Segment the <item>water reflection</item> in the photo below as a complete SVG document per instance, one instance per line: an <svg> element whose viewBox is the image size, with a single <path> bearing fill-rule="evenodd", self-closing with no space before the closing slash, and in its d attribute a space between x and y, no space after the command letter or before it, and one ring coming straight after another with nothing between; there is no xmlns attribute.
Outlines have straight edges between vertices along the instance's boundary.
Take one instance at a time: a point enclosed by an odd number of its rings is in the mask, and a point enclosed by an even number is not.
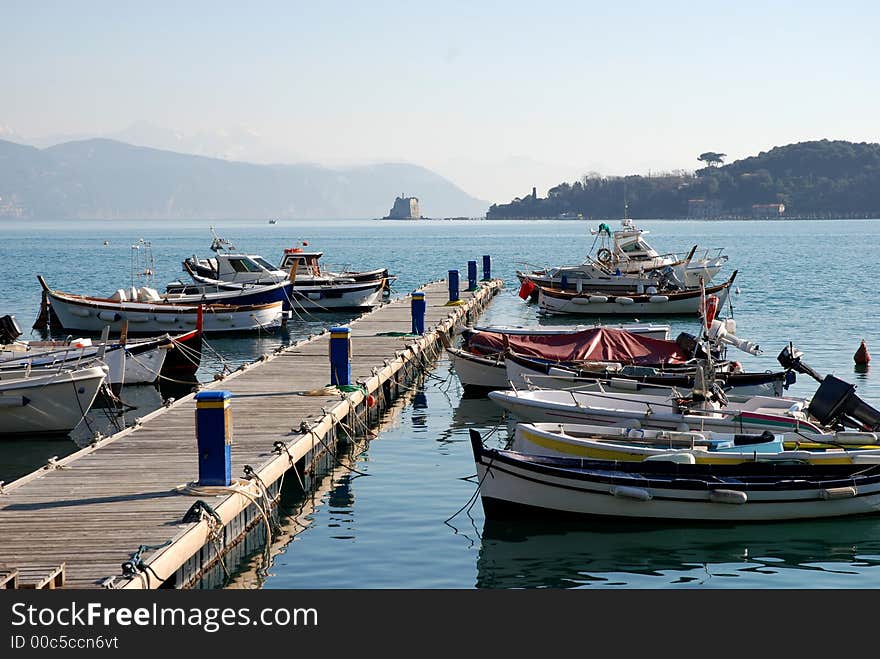
<svg viewBox="0 0 880 659"><path fill-rule="evenodd" d="M769 574L791 571L790 582L779 587L809 587L815 578L804 576L803 571L820 572L833 579L834 573L863 575L867 568L880 566L880 518L867 517L858 519L737 525L672 526L627 522L572 522L508 521L486 520L477 562L476 588L564 588L624 586L649 587L686 584L737 587L750 587L752 573ZM857 587L874 587L866 577ZM771 582L765 578L760 583L766 588Z"/></svg>

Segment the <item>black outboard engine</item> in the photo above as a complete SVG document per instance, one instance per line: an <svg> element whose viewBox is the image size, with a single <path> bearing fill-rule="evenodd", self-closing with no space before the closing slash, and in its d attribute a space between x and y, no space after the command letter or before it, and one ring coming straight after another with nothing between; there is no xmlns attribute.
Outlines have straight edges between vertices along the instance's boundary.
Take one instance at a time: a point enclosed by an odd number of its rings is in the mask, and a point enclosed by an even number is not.
<svg viewBox="0 0 880 659"><path fill-rule="evenodd" d="M21 336L22 332L15 319L14 315L6 315L0 318L0 343L5 344L11 343Z"/></svg>
<svg viewBox="0 0 880 659"><path fill-rule="evenodd" d="M788 345L780 353L777 358L778 361L783 368L807 375L813 378L818 382L823 383L823 376L819 375L815 370L801 361L802 352L794 348L792 344Z"/></svg>
<svg viewBox="0 0 880 659"><path fill-rule="evenodd" d="M875 431L880 430L880 412L866 403L854 394L856 386L846 382L832 375L826 375L808 405L808 412L818 420L821 424L830 426L837 425L868 431Z"/></svg>
<svg viewBox="0 0 880 659"><path fill-rule="evenodd" d="M693 358L697 349L699 344L697 338L693 335L682 331L675 340L676 344L688 358Z"/></svg>

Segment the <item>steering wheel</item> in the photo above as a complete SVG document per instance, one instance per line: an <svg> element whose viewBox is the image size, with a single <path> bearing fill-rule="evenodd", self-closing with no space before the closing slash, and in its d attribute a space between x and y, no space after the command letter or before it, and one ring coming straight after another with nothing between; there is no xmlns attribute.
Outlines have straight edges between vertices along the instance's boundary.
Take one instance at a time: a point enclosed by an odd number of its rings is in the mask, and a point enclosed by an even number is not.
<svg viewBox="0 0 880 659"><path fill-rule="evenodd" d="M601 262L607 264L611 262L612 256L612 252L607 248L601 248L597 253L597 259Z"/></svg>

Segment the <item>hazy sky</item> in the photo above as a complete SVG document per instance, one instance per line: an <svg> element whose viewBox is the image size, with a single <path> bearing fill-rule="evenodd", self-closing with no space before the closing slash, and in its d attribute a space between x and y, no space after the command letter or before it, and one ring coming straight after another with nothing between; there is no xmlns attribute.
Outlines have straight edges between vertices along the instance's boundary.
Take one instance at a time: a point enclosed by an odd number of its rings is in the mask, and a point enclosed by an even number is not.
<svg viewBox="0 0 880 659"><path fill-rule="evenodd" d="M140 120L188 133L244 127L303 159L320 162L403 160L433 168L484 200L505 201L537 185L541 194L554 183L592 170L612 174L695 168L698 153L719 150L734 159L784 144L813 138L880 141L879 34L880 2L512 2L220 2L104 1L55 2L0 0L3 18L0 77L0 124L7 133L34 138L51 134L107 134Z"/></svg>

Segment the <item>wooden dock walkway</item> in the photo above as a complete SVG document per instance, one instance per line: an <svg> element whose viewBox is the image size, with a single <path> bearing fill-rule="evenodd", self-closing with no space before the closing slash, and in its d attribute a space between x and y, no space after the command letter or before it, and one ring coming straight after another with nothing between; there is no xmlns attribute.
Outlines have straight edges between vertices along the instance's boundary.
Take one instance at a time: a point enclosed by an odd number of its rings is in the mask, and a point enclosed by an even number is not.
<svg viewBox="0 0 880 659"><path fill-rule="evenodd" d="M230 391L234 432L232 459L233 488L219 489L185 487L198 479L194 393L143 417L137 424L11 483L0 491L0 573L26 575L32 583L65 588L127 588L188 587L249 534L273 541L271 513L285 477L297 479L331 451L337 439L371 428L407 385L435 360L460 325L472 323L502 286L499 280L481 282L476 292L461 291L459 305L448 305L447 283L443 280L422 287L427 301L424 336L411 336L410 296L383 305L349 323L352 344L351 381L363 386L329 390L329 331L284 348L202 388Z"/></svg>

